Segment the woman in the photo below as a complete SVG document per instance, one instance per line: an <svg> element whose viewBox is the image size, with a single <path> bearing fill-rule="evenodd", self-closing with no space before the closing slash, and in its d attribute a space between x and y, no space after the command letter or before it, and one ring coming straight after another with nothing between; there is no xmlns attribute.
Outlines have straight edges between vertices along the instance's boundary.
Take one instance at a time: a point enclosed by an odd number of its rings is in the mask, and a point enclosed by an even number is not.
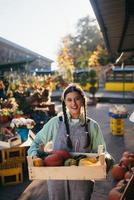
<svg viewBox="0 0 134 200"><path fill-rule="evenodd" d="M63 113L52 118L44 125L43 129L39 131L33 143L27 153L32 156L37 156L37 150L40 144L46 144L52 140L53 148L54 150L61 149L67 150L71 152L97 152L99 144L104 146L104 152L106 148L105 142L99 126L97 122L92 119L87 117L86 102L86 98L84 93L82 89L78 85L74 84L70 84L64 91L61 98L62 102L62 107ZM49 200L89 200L93 191L93 187L94 183L93 181L84 181L80 180L76 181L69 180L69 181L63 180L65 181L55 180L47 181L48 186Z"/></svg>

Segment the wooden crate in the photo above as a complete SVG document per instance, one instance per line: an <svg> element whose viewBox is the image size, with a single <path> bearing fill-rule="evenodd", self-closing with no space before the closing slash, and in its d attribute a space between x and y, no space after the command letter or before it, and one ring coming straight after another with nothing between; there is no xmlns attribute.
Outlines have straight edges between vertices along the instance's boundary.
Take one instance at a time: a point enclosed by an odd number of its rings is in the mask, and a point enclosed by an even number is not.
<svg viewBox="0 0 134 200"><path fill-rule="evenodd" d="M10 147L12 148L1 149L0 152L0 164L3 163L9 163L7 162L11 163L12 161L16 163L21 162L25 162L26 160L26 151L25 147Z"/></svg>
<svg viewBox="0 0 134 200"><path fill-rule="evenodd" d="M16 164L13 163L9 164L4 164L0 166L0 185L6 186L9 185L13 185L18 184L23 182L23 175L22 164L18 163L20 164Z"/></svg>
<svg viewBox="0 0 134 200"><path fill-rule="evenodd" d="M36 179L51 180L92 180L90 179L98 180L102 180L106 178L106 169L105 158L105 154L101 154L100 153L98 162L93 164L89 166L73 166L49 167L44 167L46 166L40 167L36 167L33 165L33 161L32 157L28 156L27 155L28 165L29 179L32 180ZM96 154L86 153L87 156L94 157L98 156L98 154Z"/></svg>
<svg viewBox="0 0 134 200"><path fill-rule="evenodd" d="M53 114L55 113L55 103L49 102L47 103L43 103L35 107L35 110L42 111L48 111Z"/></svg>

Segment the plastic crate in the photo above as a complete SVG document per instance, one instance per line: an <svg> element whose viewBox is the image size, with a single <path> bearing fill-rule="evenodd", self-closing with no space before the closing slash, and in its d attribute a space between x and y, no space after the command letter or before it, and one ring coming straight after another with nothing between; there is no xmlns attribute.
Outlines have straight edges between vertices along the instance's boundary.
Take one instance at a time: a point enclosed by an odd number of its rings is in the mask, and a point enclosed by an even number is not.
<svg viewBox="0 0 134 200"><path fill-rule="evenodd" d="M113 129L111 130L112 134L112 135L116 136L114 135L123 136L124 134L124 129L119 128L117 129Z"/></svg>
<svg viewBox="0 0 134 200"><path fill-rule="evenodd" d="M124 119L117 119L111 118L110 121L111 124L118 125L124 124Z"/></svg>
<svg viewBox="0 0 134 200"><path fill-rule="evenodd" d="M124 127L114 127L110 130L118 132L119 131L124 131Z"/></svg>
<svg viewBox="0 0 134 200"><path fill-rule="evenodd" d="M9 148L0 150L0 164L3 163L9 163L13 161L15 163L24 162L25 164L26 160L26 151L25 147L13 147Z"/></svg>
<svg viewBox="0 0 134 200"><path fill-rule="evenodd" d="M23 174L22 165L21 163L17 164L13 164L14 163L7 165L6 163L4 166L4 164L0 166L0 185L6 186L9 185L13 185L18 184L23 182Z"/></svg>
<svg viewBox="0 0 134 200"><path fill-rule="evenodd" d="M112 117L111 116L110 123L110 127L111 131L114 136L116 135L123 136L124 134L124 119L116 119Z"/></svg>
<svg viewBox="0 0 134 200"><path fill-rule="evenodd" d="M124 129L124 124L120 125L113 125L113 123L110 127L113 129Z"/></svg>

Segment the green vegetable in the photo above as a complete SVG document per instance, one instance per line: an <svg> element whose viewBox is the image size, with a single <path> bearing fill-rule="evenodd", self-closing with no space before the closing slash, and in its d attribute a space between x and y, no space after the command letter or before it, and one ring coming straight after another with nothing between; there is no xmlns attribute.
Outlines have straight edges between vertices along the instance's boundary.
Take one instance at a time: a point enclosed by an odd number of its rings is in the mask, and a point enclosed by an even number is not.
<svg viewBox="0 0 134 200"><path fill-rule="evenodd" d="M38 150L37 151L37 157L42 158L43 159L49 155L49 153L47 152L42 151Z"/></svg>
<svg viewBox="0 0 134 200"><path fill-rule="evenodd" d="M64 166L70 166L74 165L77 166L77 161L75 159L71 158L70 158L66 160L65 159Z"/></svg>

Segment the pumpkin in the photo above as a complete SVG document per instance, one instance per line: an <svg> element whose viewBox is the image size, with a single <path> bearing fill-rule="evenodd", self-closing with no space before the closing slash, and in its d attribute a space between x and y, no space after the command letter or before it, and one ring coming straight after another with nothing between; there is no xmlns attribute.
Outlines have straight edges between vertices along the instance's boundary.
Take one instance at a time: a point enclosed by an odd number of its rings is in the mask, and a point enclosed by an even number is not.
<svg viewBox="0 0 134 200"><path fill-rule="evenodd" d="M124 176L124 177L126 180L130 179L133 173L132 171L127 171Z"/></svg>
<svg viewBox="0 0 134 200"><path fill-rule="evenodd" d="M108 196L108 200L120 200L122 194L121 194L117 188L113 188L109 193Z"/></svg>
<svg viewBox="0 0 134 200"><path fill-rule="evenodd" d="M126 168L123 166L118 165L120 164L115 164L112 169L111 171L112 175L115 180L119 180L123 179L126 171Z"/></svg>
<svg viewBox="0 0 134 200"><path fill-rule="evenodd" d="M131 156L127 156L126 158L125 156L121 158L120 163L122 165L124 165L129 168L132 166L133 166L134 160Z"/></svg>
<svg viewBox="0 0 134 200"><path fill-rule="evenodd" d="M79 164L79 166L89 166L95 164L93 163L97 163L97 161L98 161L96 157L86 157L88 158L84 158L80 159Z"/></svg>

